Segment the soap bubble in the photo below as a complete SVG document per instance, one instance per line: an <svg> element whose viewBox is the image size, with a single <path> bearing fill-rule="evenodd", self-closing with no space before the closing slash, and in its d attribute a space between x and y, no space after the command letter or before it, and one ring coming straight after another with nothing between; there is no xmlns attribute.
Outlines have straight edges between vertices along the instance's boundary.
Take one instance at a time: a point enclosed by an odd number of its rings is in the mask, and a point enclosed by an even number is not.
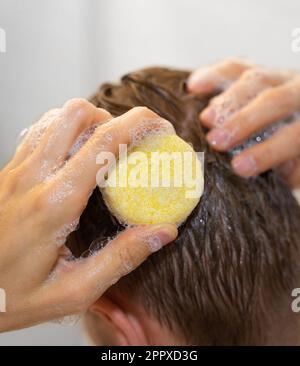
<svg viewBox="0 0 300 366"><path fill-rule="evenodd" d="M72 222L63 226L61 229L56 232L54 240L58 247L61 247L65 242L67 237L74 231L78 228L79 222L79 217Z"/></svg>
<svg viewBox="0 0 300 366"><path fill-rule="evenodd" d="M235 147L230 151L230 155L233 157L239 154L246 149L256 145L257 144L265 141L281 128L293 122L294 120L294 115L284 120L280 121L279 121L263 129L259 132L254 134L244 142L241 144Z"/></svg>
<svg viewBox="0 0 300 366"><path fill-rule="evenodd" d="M155 119L144 119L133 129L129 130L130 135L131 139L131 146L133 147L140 144L143 139L147 136L151 135L173 135L176 133L174 127L170 122L166 120L161 118Z"/></svg>
<svg viewBox="0 0 300 366"><path fill-rule="evenodd" d="M38 146L44 135L50 126L60 118L60 113L61 113L60 109L56 108L58 109L53 109L47 112L43 115L39 121L30 127L28 133L28 137L30 141L31 146L31 152L34 151L37 146Z"/></svg>
<svg viewBox="0 0 300 366"><path fill-rule="evenodd" d="M99 123L98 123L91 126L81 133L75 141L68 153L68 159L75 155L80 149L89 139L93 134L99 125Z"/></svg>
<svg viewBox="0 0 300 366"><path fill-rule="evenodd" d="M75 315L71 315L65 316L61 318L53 320L52 323L61 325L66 326L73 326L77 325L80 320L81 320L82 316L82 314L73 314Z"/></svg>
<svg viewBox="0 0 300 366"><path fill-rule="evenodd" d="M90 245L89 249L88 249L84 252L82 254L80 258L86 258L92 256L96 254L108 244L113 238L111 237L107 237L105 238L99 238L94 240Z"/></svg>
<svg viewBox="0 0 300 366"><path fill-rule="evenodd" d="M74 187L72 182L67 180L63 182L57 187L52 191L49 197L49 201L53 203L62 203L65 198L71 195L74 191Z"/></svg>

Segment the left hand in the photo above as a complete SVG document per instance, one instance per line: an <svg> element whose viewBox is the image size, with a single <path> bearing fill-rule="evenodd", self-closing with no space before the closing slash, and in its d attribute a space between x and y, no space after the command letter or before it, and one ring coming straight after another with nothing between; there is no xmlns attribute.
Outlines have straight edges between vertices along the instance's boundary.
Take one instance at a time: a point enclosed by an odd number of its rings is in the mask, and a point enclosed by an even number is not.
<svg viewBox="0 0 300 366"><path fill-rule="evenodd" d="M141 225L123 230L102 249L85 258L70 260L71 253L65 245L67 236L76 229L80 217L88 202L90 195L97 186L97 174L101 166L103 170L109 168L109 164L100 165L97 161L98 154L102 152L117 156L120 144L130 145L136 136L143 137L148 133L161 127L173 128L170 124L146 107L136 107L114 119L106 110L97 108L84 99L72 99L62 107L46 113L39 122L32 126L12 159L0 172L0 332L15 330L69 315L83 313L111 286L142 263L149 255L175 239L177 235L177 227L171 224ZM93 126L95 131L81 147L79 143L81 134ZM81 148L74 149L74 145Z"/></svg>
<svg viewBox="0 0 300 366"><path fill-rule="evenodd" d="M237 174L244 177L255 176L272 168L276 168L291 187L300 187L300 74L293 71L281 70L273 70L257 66L237 60L228 60L213 66L196 70L191 75L188 81L188 89L190 93L201 95L208 95L220 90L221 94L211 99L210 103L200 115L202 124L211 129L207 135L208 143L218 151L227 151L240 144L254 134L272 124L291 116L294 121L278 130L265 141L245 149L232 159L232 167Z"/></svg>

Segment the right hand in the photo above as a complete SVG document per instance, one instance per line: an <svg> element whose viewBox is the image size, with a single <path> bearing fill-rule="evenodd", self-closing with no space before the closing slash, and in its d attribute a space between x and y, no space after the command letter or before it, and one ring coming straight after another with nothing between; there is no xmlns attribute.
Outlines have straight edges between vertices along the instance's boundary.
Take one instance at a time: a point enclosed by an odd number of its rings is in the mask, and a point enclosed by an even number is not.
<svg viewBox="0 0 300 366"><path fill-rule="evenodd" d="M0 173L0 288L5 289L7 304L6 312L0 313L0 331L6 331L29 326L64 316L83 312L120 278L138 266L154 251L176 238L177 228L171 224L135 227L126 230L120 234L98 253L88 258L68 262L66 258L70 253L64 244L69 233L76 228L76 224L88 201L89 196L96 186L96 174L99 167L96 163L96 156L103 148L117 155L119 144L130 144L132 137L132 130L138 129L142 120L155 120L154 127L158 123L168 123L146 108L135 108L118 118L113 119L107 111L95 107L85 100L77 99L68 102L61 108L48 112L37 124L33 125L11 161ZM96 123L100 124L86 143L68 161L69 151L79 134Z"/></svg>
<svg viewBox="0 0 300 366"><path fill-rule="evenodd" d="M200 116L201 123L210 130L207 136L208 143L219 152L228 151L242 143L261 130L273 124L274 133L269 136L266 140L253 146L247 148L232 159L232 167L237 174L244 177L256 176L270 169L276 169L285 181L293 188L300 187L300 118L299 114L300 108L300 76L298 72L287 70L275 70L257 66L237 60L227 60L218 64L205 68L200 68L192 73L188 81L188 89L192 94L207 95L220 91L219 95L211 99L209 104L202 112ZM276 123L288 117L292 118L292 123L275 128Z"/></svg>

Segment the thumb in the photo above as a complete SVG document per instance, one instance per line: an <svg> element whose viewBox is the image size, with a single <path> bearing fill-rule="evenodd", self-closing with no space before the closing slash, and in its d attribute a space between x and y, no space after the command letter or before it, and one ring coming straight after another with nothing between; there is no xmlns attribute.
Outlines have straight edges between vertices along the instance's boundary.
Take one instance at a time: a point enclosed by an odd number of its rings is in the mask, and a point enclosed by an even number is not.
<svg viewBox="0 0 300 366"><path fill-rule="evenodd" d="M48 289L48 295L56 298L60 308L66 315L78 313L84 311L106 291L110 287L114 284L122 277L132 271L142 263L147 257L175 239L178 233L175 225L171 224L161 224L159 225L140 226L127 229L121 233L111 241L102 249L90 257L80 260L74 264L73 268L59 274L56 279L51 285L52 289ZM52 296L55 291L56 295Z"/></svg>

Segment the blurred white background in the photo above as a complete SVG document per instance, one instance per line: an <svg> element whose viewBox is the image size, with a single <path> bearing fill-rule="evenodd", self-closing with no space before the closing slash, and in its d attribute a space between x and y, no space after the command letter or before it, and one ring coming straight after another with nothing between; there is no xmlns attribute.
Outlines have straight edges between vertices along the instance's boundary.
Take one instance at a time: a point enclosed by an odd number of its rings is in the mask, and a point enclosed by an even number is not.
<svg viewBox="0 0 300 366"><path fill-rule="evenodd" d="M291 49L291 34L294 28L300 28L300 0L292 0L142 0L0 0L0 27L6 31L6 53L0 53L0 166L5 163L14 150L19 132L33 122L45 111L61 104L66 100L74 96L89 97L103 81L115 80L128 71L151 65L165 65L186 68L191 68L227 57L238 56L249 58L258 63L283 67L298 67L300 60L300 53L293 53ZM84 343L78 327L68 327L51 324L40 326L27 330L0 335L0 345L79 345Z"/></svg>

